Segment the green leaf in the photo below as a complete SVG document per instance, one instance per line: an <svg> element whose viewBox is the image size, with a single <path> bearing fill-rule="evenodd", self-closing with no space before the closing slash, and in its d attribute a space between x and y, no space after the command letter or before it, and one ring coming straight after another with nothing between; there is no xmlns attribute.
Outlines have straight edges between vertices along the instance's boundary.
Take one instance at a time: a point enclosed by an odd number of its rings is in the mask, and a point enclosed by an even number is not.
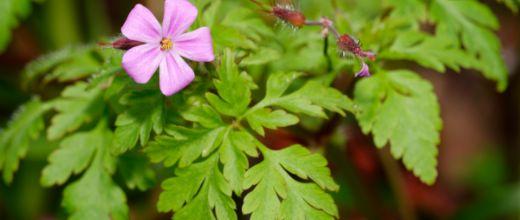
<svg viewBox="0 0 520 220"><path fill-rule="evenodd" d="M156 180L155 172L152 168L146 157L139 154L124 154L118 157L118 170L127 186L130 189L137 189L143 191L147 190L155 186Z"/></svg>
<svg viewBox="0 0 520 220"><path fill-rule="evenodd" d="M200 105L191 107L191 108L186 111L181 113L182 117L187 120L190 121L199 123L201 125L206 128L213 128L225 125L220 116L212 107L206 104L202 104Z"/></svg>
<svg viewBox="0 0 520 220"><path fill-rule="evenodd" d="M324 190L338 190L338 185L336 185L330 176L330 172L326 166L327 162L321 155L311 154L307 149L297 145L295 145L279 151L274 151L268 150L264 152L264 160L247 171L245 175L244 189L248 189L255 185L254 189L246 195L242 209L245 214L251 214L251 220L260 219L333 219L338 216L338 211L331 196L327 194ZM307 183L297 181L290 174L295 175L305 180L312 181Z"/></svg>
<svg viewBox="0 0 520 220"><path fill-rule="evenodd" d="M252 157L257 157L258 153L256 149L257 140L246 131L231 131L223 140L222 144L219 149L220 159L223 164L223 174L229 183L231 188L235 191L237 195L241 195L243 188L244 175L246 171L249 167L249 163L246 154Z"/></svg>
<svg viewBox="0 0 520 220"><path fill-rule="evenodd" d="M327 160L322 156L318 154L311 154L308 149L300 146L292 146L294 147L289 147L277 152L276 151L276 156L281 166L289 172L303 179L309 179L317 183L321 188L326 189L332 191L336 191L339 189L338 185L334 182L332 178L329 170L327 166Z"/></svg>
<svg viewBox="0 0 520 220"><path fill-rule="evenodd" d="M481 70L486 78L497 81L497 89L502 92L507 86L508 76L508 72L500 51L500 43L498 37L491 31L497 29L499 25L497 19L489 8L483 4L473 0L458 1L444 0L431 1L431 16L433 20L437 22L437 34L446 36L455 42L460 42L459 45L465 48L467 52L478 58L479 67L477 69Z"/></svg>
<svg viewBox="0 0 520 220"><path fill-rule="evenodd" d="M68 186L64 192L63 205L68 212L71 213L69 219L97 219L101 220L122 219L120 220L128 219L128 209L124 192L112 181L109 174L96 162L85 174L80 180Z"/></svg>
<svg viewBox="0 0 520 220"><path fill-rule="evenodd" d="M275 60L279 59L282 55L279 51L274 49L265 47L261 47L259 50L254 53L251 54L245 58L240 62L240 66L256 65L260 65L268 63Z"/></svg>
<svg viewBox="0 0 520 220"><path fill-rule="evenodd" d="M41 132L44 128L44 123L43 114L49 110L48 105L43 103L37 98L33 98L32 100L23 105L16 111L5 129L0 131L0 169L3 170L3 178L4 182L8 183L12 182L13 176L19 165L19 159L25 156L31 144L39 137Z"/></svg>
<svg viewBox="0 0 520 220"><path fill-rule="evenodd" d="M446 39L443 35L434 37L420 32L407 32L400 34L389 49L384 51L377 56L381 59L399 60L403 59L408 60L412 60L425 67L434 69L439 72L445 72L445 66L459 72L461 67L465 68L478 67L478 63L473 59L475 58L465 52L447 38Z"/></svg>
<svg viewBox="0 0 520 220"><path fill-rule="evenodd" d="M156 135L162 132L166 119L166 113L164 103L164 96L156 90L142 90L132 92L122 97L121 102L126 109L122 114L119 114L115 123L116 127L114 141L113 152L120 154L132 149L137 143L139 139L141 146L147 145L152 129Z"/></svg>
<svg viewBox="0 0 520 220"><path fill-rule="evenodd" d="M322 83L316 80L310 80L299 90L292 95L295 96L304 97L312 102L312 103L330 111L332 111L344 116L346 111L352 112L356 112L356 109L352 100L347 96L342 93L338 90Z"/></svg>
<svg viewBox="0 0 520 220"><path fill-rule="evenodd" d="M2 15L2 19L0 21L0 53L5 50L10 40L11 36L10 37L11 29L19 25L19 20L24 18L28 16L31 10L31 0L2 0L0 3L0 14Z"/></svg>
<svg viewBox="0 0 520 220"><path fill-rule="evenodd" d="M152 162L156 163L163 162L166 167L172 166L179 162L178 167L184 167L189 166L194 161L201 156L206 157L212 153L216 147L220 145L223 136L226 131L226 127L219 127L208 129L200 128L200 129L180 127L178 126L171 126L166 129L166 133L170 135L161 135L159 136L145 148L145 151L151 159Z"/></svg>
<svg viewBox="0 0 520 220"><path fill-rule="evenodd" d="M102 153L110 147L113 136L111 132L106 128L104 120L100 121L95 129L87 131L74 133L74 134L63 139L60 143L60 147L50 154L49 159L49 164L42 170L41 182L42 186L60 185L66 182L71 175L78 174L85 170L91 163L95 155ZM112 162L106 161L105 167L110 170L114 170Z"/></svg>
<svg viewBox="0 0 520 220"><path fill-rule="evenodd" d="M300 183L296 181L288 181L288 187L293 190L288 191L287 197L281 204L280 210L281 214L281 219L292 219L296 220L301 219L335 219L337 216L337 209L331 196L326 193L319 187L315 184Z"/></svg>
<svg viewBox="0 0 520 220"><path fill-rule="evenodd" d="M389 15L391 19L399 19L406 20L413 25L414 29L418 29L420 22L425 20L427 15L425 2L421 0L386 0L382 2L393 9Z"/></svg>
<svg viewBox="0 0 520 220"><path fill-rule="evenodd" d="M256 11L248 8L239 6L241 10L236 10L238 2L223 1L219 0L214 0L208 5L203 4L199 5L199 9L205 9L201 16L203 25L201 25L210 27L212 33L212 37L215 43L216 51L221 51L224 47L235 48L253 49L257 47L257 44L263 37L273 35L272 29L268 27L258 15Z"/></svg>
<svg viewBox="0 0 520 220"><path fill-rule="evenodd" d="M68 219L128 219L128 208L126 204L126 198L123 190L112 181L111 176L115 168L115 158L111 155L109 151L112 140L113 134L106 125L106 121L102 120L97 127L89 131L76 134L67 139L63 140L61 147L50 157L51 163L45 170L42 178L42 182L62 181L65 173L68 176L71 172L75 172L84 169L85 160L92 161L89 167L80 179L67 186L63 193L62 205L70 215ZM94 148L95 152L94 154L84 151L92 158L84 159L80 163L71 161L70 158L66 158L67 154L62 152L71 151L75 148L86 148L84 147ZM74 168L68 168L69 165Z"/></svg>
<svg viewBox="0 0 520 220"><path fill-rule="evenodd" d="M279 72L270 75L267 82L266 95L262 101L257 104L256 108L271 106L276 106L281 107L293 113L303 113L311 116L320 117L326 117L326 116L323 110L325 109L333 111L343 115L345 110L350 111L354 111L354 105L350 99L337 90L328 86L324 85L320 82L315 80L310 80L301 88L289 94L285 94L287 90L294 80L302 75L298 73L285 73ZM253 112L251 109L249 113Z"/></svg>
<svg viewBox="0 0 520 220"><path fill-rule="evenodd" d="M62 140L59 148L52 153L49 157L49 164L42 170L41 183L44 186L50 186L55 184L60 185L66 182L71 175L80 173L88 167L97 149L104 147L103 144L104 138L100 132L78 132Z"/></svg>
<svg viewBox="0 0 520 220"><path fill-rule="evenodd" d="M103 65L103 51L93 50L97 47L93 47L94 49L90 51L85 49L85 53L81 54L82 53L75 54L75 56L71 57L66 61L56 66L52 71L45 75L43 79L43 83L46 83L54 81L63 82L71 82L86 78L87 77L99 72ZM106 49L106 53L113 52Z"/></svg>
<svg viewBox="0 0 520 220"><path fill-rule="evenodd" d="M383 72L362 80L355 86L355 103L360 106L361 110L356 116L364 133L372 132L375 145L381 149L389 142L392 155L397 159L402 158L405 166L424 182L430 184L435 181L437 174L436 168L438 151L437 146L440 140L439 134L442 126L438 101L431 84L412 72L404 70L398 70L389 72Z"/></svg>
<svg viewBox="0 0 520 220"><path fill-rule="evenodd" d="M497 0L497 1L502 3L504 4L511 10L515 13L518 13L518 9L520 6L520 0Z"/></svg>
<svg viewBox="0 0 520 220"><path fill-rule="evenodd" d="M102 112L104 108L101 89L98 87L89 89L87 83L80 82L72 86L68 87L62 92L61 97L53 102L55 110L59 113L53 117L51 126L47 129L47 135L48 139L53 140L60 138L67 133L74 131L84 124L92 121Z"/></svg>
<svg viewBox="0 0 520 220"><path fill-rule="evenodd" d="M267 108L263 108L255 111L247 115L246 119L251 128L259 134L263 136L265 134L263 129L264 127L270 129L275 129L279 127L284 127L292 125L297 124L299 120L297 117L282 110L278 110L272 111Z"/></svg>
<svg viewBox="0 0 520 220"><path fill-rule="evenodd" d="M273 60L268 64L273 73L279 71L286 72L294 71L311 72L323 72L326 66L326 59L322 52L323 50L323 35L316 29L312 28L308 28L299 29L297 36L291 28L286 28L288 29L277 30L274 37L264 40L263 42L269 43L269 47L275 50L284 52L277 60ZM325 5L328 3L322 3L321 5Z"/></svg>
<svg viewBox="0 0 520 220"><path fill-rule="evenodd" d="M107 58L118 51L106 49L102 50L96 45L85 45L87 46L68 47L45 55L29 63L24 69L22 73L23 81L23 86L29 88L44 85L52 81L65 82L70 82L82 79L100 71L103 67L103 60Z"/></svg>
<svg viewBox="0 0 520 220"><path fill-rule="evenodd" d="M213 155L200 162L196 163L184 168L177 168L175 172L175 177L167 179L162 183L162 187L165 191L160 194L158 205L158 210L164 212L171 211L175 211L174 219L200 220L215 219L220 219L224 220L233 219L237 219L235 212L236 205L231 197L232 190L224 177L218 167L218 154L211 154Z"/></svg>
<svg viewBox="0 0 520 220"><path fill-rule="evenodd" d="M248 79L246 74L240 74L237 66L234 61L234 55L230 50L226 50L221 63L217 71L219 79L214 82L216 88L219 96L217 96L211 93L207 93L206 97L209 103L219 112L225 115L232 116L239 116L246 110L251 100L251 94L252 82Z"/></svg>

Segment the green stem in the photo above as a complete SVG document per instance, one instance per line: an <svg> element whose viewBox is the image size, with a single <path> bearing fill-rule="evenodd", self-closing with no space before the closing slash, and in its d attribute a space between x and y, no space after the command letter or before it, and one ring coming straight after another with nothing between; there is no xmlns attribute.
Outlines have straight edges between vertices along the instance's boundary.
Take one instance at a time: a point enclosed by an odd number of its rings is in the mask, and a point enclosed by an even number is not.
<svg viewBox="0 0 520 220"><path fill-rule="evenodd" d="M378 150L378 154L379 156L386 174L396 198L399 212L402 220L415 220L416 218L415 211L412 206L409 202L405 188L405 184L401 175L397 161L392 157L388 149L388 148Z"/></svg>

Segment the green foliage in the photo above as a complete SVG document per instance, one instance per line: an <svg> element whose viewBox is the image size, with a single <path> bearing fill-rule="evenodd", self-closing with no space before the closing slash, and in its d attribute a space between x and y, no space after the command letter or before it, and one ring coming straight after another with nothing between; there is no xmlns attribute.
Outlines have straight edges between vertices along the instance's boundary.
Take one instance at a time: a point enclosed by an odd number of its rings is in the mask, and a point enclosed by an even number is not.
<svg viewBox="0 0 520 220"><path fill-rule="evenodd" d="M96 152L96 150L105 146L98 146L103 144L103 136L95 136L99 133L78 133L66 138L60 143L60 148L54 151L49 157L49 163L42 172L41 183L45 186L51 186L55 184L61 185L66 182L71 175L80 173L90 164L93 156Z"/></svg>
<svg viewBox="0 0 520 220"><path fill-rule="evenodd" d="M36 82L42 83L38 86L45 85L50 82L57 81L61 83L71 82L83 79L96 73L102 69L104 62L116 53L112 50L100 49L99 47L92 45L87 46L73 47L68 47L41 57L30 63L26 66L22 73L23 79L23 86L28 87L35 86Z"/></svg>
<svg viewBox="0 0 520 220"><path fill-rule="evenodd" d="M72 132L79 128L83 124L91 121L103 112L103 100L101 94L101 89L98 87L88 88L88 84L81 82L69 87L68 87L62 92L61 97L54 101L53 106L58 113L52 118L51 123L47 131L47 135L48 139L53 140L60 138L67 133Z"/></svg>
<svg viewBox="0 0 520 220"><path fill-rule="evenodd" d="M414 73L406 70L396 70L398 71L383 72L359 82L355 88L355 102L362 108L362 112L356 115L364 133L372 133L377 147L382 148L389 142L392 155L397 159L402 158L406 167L411 170L425 183L433 184L437 175L436 167L437 163L436 157L438 153L436 146L440 141L439 133L442 126L438 102L430 83L422 79Z"/></svg>
<svg viewBox="0 0 520 220"><path fill-rule="evenodd" d="M195 4L200 8L205 8L201 17L202 25L207 26L211 29L213 39L215 43L217 51L220 51L225 48L242 49L258 49L258 42L265 36L270 36L274 34L271 28L267 26L257 15L257 12L248 8L239 6L241 10L234 10L243 2L220 0L213 1L196 1Z"/></svg>
<svg viewBox="0 0 520 220"><path fill-rule="evenodd" d="M518 0L498 0L496 1L501 2L511 9L513 12L518 13L518 9L520 6L520 1Z"/></svg>
<svg viewBox="0 0 520 220"><path fill-rule="evenodd" d="M222 136L225 131L225 127L219 127L208 129L191 129L183 127L171 126L173 127L168 127L166 131L169 135L163 136L159 136L154 143L151 143L149 147L145 150L153 162L163 162L165 166L171 166L179 162L179 167L184 167L188 166L200 156L206 157L219 145L222 139Z"/></svg>
<svg viewBox="0 0 520 220"><path fill-rule="evenodd" d="M245 214L251 213L251 219L331 219L338 216L338 212L330 195L326 194L323 190L336 190L339 188L330 177L330 171L325 167L327 163L325 159L321 155L312 154L306 149L300 146L292 146L280 151L268 151L263 153L264 160L249 170L245 175L244 188L247 189L255 185L254 189L246 195L242 209ZM305 180L311 180L317 183L305 183L295 180L289 173L297 176Z"/></svg>
<svg viewBox="0 0 520 220"><path fill-rule="evenodd" d="M0 167L3 171L3 180L8 183L12 181L14 173L18 168L19 164L19 159L25 156L29 148L35 140L39 137L41 132L45 128L43 114L49 109L49 105L41 102L39 98L33 98L33 99L20 107L15 113L5 129L0 131Z"/></svg>
<svg viewBox="0 0 520 220"><path fill-rule="evenodd" d="M221 146L219 152L220 159L223 164L223 172L226 179L228 180L231 187L236 194L239 195L242 193L243 189L242 185L244 180L244 175L246 171L249 167L249 164L247 156L252 157L258 157L258 151L255 149L258 144L257 140L249 133L245 131L230 131L227 137L223 141Z"/></svg>
<svg viewBox="0 0 520 220"><path fill-rule="evenodd" d="M298 123L298 118L282 110L271 111L270 106L280 107L294 113L302 113L310 116L321 117L326 117L324 109L331 110L343 115L345 110L353 110L353 103L348 97L343 95L338 91L332 88L326 86L317 81L309 81L299 89L286 95L286 91L295 79L302 75L298 73L283 73L279 72L271 75L268 79L266 85L266 93L263 99L248 111L244 114L251 128L261 135L264 135L263 127L274 129L278 127L284 127ZM326 98L320 95L320 94L327 94Z"/></svg>
<svg viewBox="0 0 520 220"><path fill-rule="evenodd" d="M138 189L144 191L149 189L156 185L156 178L155 171L151 168L147 158L142 155L138 154L125 154L118 157L118 162L117 167L118 171L129 189Z"/></svg>
<svg viewBox="0 0 520 220"><path fill-rule="evenodd" d="M4 51L10 41L11 37L11 29L19 25L19 20L27 17L31 10L31 6L32 0L3 0L0 4L0 14L2 14L2 18L0 21L0 53Z"/></svg>
<svg viewBox="0 0 520 220"><path fill-rule="evenodd" d="M128 209L124 192L112 180L110 176L114 173L116 166L116 158L111 155L109 151L113 136L112 132L106 127L106 122L102 120L94 129L87 131L77 133L62 140L60 144L60 148L54 151L49 158L49 164L43 170L41 181L43 185L48 186L57 184L62 185L72 174L78 174L84 171L84 173L80 179L68 185L64 191L62 205L70 215L70 219L128 219Z"/></svg>
<svg viewBox="0 0 520 220"><path fill-rule="evenodd" d="M100 48L94 45L69 47L31 62L23 71L23 86L38 91L55 83L64 88L60 95L45 94L43 101L36 98L23 105L0 134L0 164L5 182L11 182L20 160L46 128L46 139L59 142L41 176L43 186L65 185L62 204L71 219L127 219L129 212L124 191L111 178L116 176L127 190L147 190L162 181L158 205L159 211L174 212L174 219L237 219L239 210L254 219L340 219L337 208L329 192L338 190L324 157L298 144L274 151L259 141L266 134L265 129L278 129L306 133L316 132L331 117L355 115L364 133L371 134L378 149L388 145L392 154L425 183L435 182L439 135L442 124L438 102L431 84L409 70L391 70L404 59L443 73L448 68L457 71L463 68L480 70L488 78L497 81L499 90L505 90L507 83L507 72L500 54L500 43L493 33L498 27L497 19L485 5L473 0L461 1L439 0L434 1L406 0L363 1L330 3L310 0L302 0L302 9L310 20L330 15L340 31L361 39L365 44L362 49L378 52L376 61L369 61L373 76L365 79L350 80L360 61L336 56L337 48L332 37L325 41L318 27L305 27L295 30L285 27L271 28L270 15L259 15L257 6L248 1L220 0L197 0L193 3L200 9L195 26L207 26L211 29L216 55L216 62L190 65L197 75L196 80L183 91L171 97L164 97L157 87L157 76L146 85L137 85L125 74L121 66L122 52ZM28 12L29 1L7 0L0 4L0 11L8 9L0 25L0 51L17 19ZM426 33L421 28L425 21L435 26L435 34ZM163 164L168 175L155 175L157 166L150 163ZM354 101L344 94L354 85ZM515 1L505 1L514 11ZM350 119L337 124L353 123Z"/></svg>
<svg viewBox="0 0 520 220"><path fill-rule="evenodd" d="M105 127L102 121L96 129L85 134L79 133L70 137L76 139L68 142L63 141L62 148L70 148L69 144L75 144L75 146L85 148L81 143L89 143L91 148L95 148L95 155L91 154L91 164L80 179L66 187L63 193L63 199L62 204L69 213L71 219L128 219L128 208L126 205L126 197L123 191L111 180L110 175L114 172L116 159L108 152L112 137L112 132ZM59 160L65 159L55 157L56 162L52 161L52 156L48 170L52 169L53 162L60 164ZM45 169L44 174L41 181L45 181ZM81 169L76 165L76 172ZM61 165L66 164L61 161Z"/></svg>
<svg viewBox="0 0 520 220"><path fill-rule="evenodd" d="M114 141L114 152L118 153L122 153L134 147L139 139L141 145L145 145L148 141L152 130L157 134L162 132L165 121L164 98L161 93L156 90L143 90L129 93L121 98L120 103L127 108L123 113L119 114L115 123L116 127ZM147 106L147 109L142 107Z"/></svg>
<svg viewBox="0 0 520 220"><path fill-rule="evenodd" d="M212 93L206 93L206 97L209 103L220 113L229 116L239 116L245 112L251 100L251 89L256 87L250 80L245 72L241 74L237 66L234 62L234 55L230 50L226 50L221 64L217 72L219 77L214 83L219 96Z"/></svg>
<svg viewBox="0 0 520 220"><path fill-rule="evenodd" d="M177 169L175 173L176 177L168 179L163 182L162 187L165 191L161 194L158 204L159 211L167 211L171 210L176 212L175 218L178 219L237 219L235 212L235 204L231 197L232 189L227 182L223 175L218 168L218 157L216 153L212 156L201 162L197 163L185 168ZM214 210L215 216L211 211Z"/></svg>
<svg viewBox="0 0 520 220"><path fill-rule="evenodd" d="M338 215L332 198L324 190L337 190L338 186L334 183L326 166L327 162L322 156L311 153L303 147L295 146L283 151L271 151L264 146L241 125L241 120L245 119L252 129L263 135L263 128L272 128L289 126L298 122L298 117L281 109L274 110L270 109L276 106L289 109L294 112L305 112L302 108L309 107L316 110L311 111L316 116L325 116L323 108L329 109L342 113L352 104L348 98L335 90L313 81L284 96L294 79L301 75L296 73L284 74L280 73L271 75L266 84L266 95L262 100L250 108L251 90L256 87L244 73L240 73L232 53L228 50L223 57L221 65L217 70L218 78L215 82L217 94L207 93L206 97L211 106L200 103L181 113L183 119L193 122L195 127L167 126L164 134L159 136L144 149L154 163L161 162L166 166L175 166L175 176L163 182L162 187L165 191L161 194L158 205L160 211L175 211L175 219L236 219L236 204L231 198L232 191L239 196L247 189L258 183L248 180L249 172L272 172L260 164L269 163L276 159L275 165L301 178L316 183L302 183L292 178L284 171L288 178L283 180L283 184L291 184L296 188L287 192L291 195L281 200L265 201L268 206L282 203L283 209L269 210L275 216L287 216L293 206L300 206L304 216L317 216L331 218ZM242 208L245 213L252 213L253 218L264 215L265 210L255 208L254 204L250 205L247 198L251 196L256 197L260 188L256 188L245 196L246 202ZM248 157L258 157L257 149L261 149L264 161L249 170ZM319 100L315 92L331 92L332 97L327 100ZM229 123L221 117L233 117ZM284 105L287 103L304 103L302 104ZM294 155L300 157L293 160Z"/></svg>
<svg viewBox="0 0 520 220"><path fill-rule="evenodd" d="M425 67L431 68L439 72L445 72L445 66L457 71L459 71L461 67L466 68L470 68L477 65L477 61L472 57L459 48L457 44L453 44L450 39L441 35L436 37L418 32L408 32L400 34L389 49L381 53L379 57L384 59L401 60L412 60Z"/></svg>
<svg viewBox="0 0 520 220"><path fill-rule="evenodd" d="M289 114L282 110L278 110L272 111L267 108L261 108L261 109L251 112L246 118L248 122L250 127L255 131L261 135L265 135L263 128L273 129L277 129L279 127L284 127L296 124L300 120L296 116Z"/></svg>
<svg viewBox="0 0 520 220"><path fill-rule="evenodd" d="M507 69L500 53L500 43L498 39L492 31L497 29L499 25L497 20L489 8L475 0L459 1L442 0L432 1L431 8L431 13L432 19L438 23L437 30L437 34L447 37L454 42L458 42L459 46L464 47L469 54L478 58L477 69L481 70L485 77L498 81L497 89L501 91L505 90L507 83Z"/></svg>

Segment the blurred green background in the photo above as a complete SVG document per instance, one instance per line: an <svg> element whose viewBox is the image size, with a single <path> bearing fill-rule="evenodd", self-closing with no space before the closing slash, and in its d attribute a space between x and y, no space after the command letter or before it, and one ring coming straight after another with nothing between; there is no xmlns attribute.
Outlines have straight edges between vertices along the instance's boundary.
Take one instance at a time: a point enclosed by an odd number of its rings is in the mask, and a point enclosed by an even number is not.
<svg viewBox="0 0 520 220"><path fill-rule="evenodd" d="M503 93L497 93L492 82L486 80L473 71L464 71L460 74L436 74L426 71L421 74L433 82L441 103L444 126L439 158L439 177L436 184L430 187L423 184L410 174L397 162L388 158L386 153L377 151L355 125L342 127L338 133L337 147L327 152L327 157L331 164L334 177L341 186L341 191L335 195L343 219L400 219L403 214L397 207L406 207L405 212L417 219L520 219L520 185L519 180L520 132L520 17L494 1L485 1L499 17L501 27L498 33L503 46L503 55L510 71L510 87ZM118 36L120 27L133 5L140 1L159 15L162 5L162 0L131 1L127 0L47 0L32 2L26 17L21 19L21 23L12 25L11 39L0 56L0 124L4 125L18 105L29 99L31 88L20 88L20 73L25 64L43 54L72 45L104 41L107 36ZM12 184L7 186L0 180L0 219L64 219L65 215L60 207L61 188L44 188L39 185L40 172L51 149L43 145L33 147L21 165ZM127 191L132 219L169 219L169 215L158 214L155 205L160 188L156 187L148 192ZM282 131L273 131L266 140L274 145L285 145L298 139Z"/></svg>

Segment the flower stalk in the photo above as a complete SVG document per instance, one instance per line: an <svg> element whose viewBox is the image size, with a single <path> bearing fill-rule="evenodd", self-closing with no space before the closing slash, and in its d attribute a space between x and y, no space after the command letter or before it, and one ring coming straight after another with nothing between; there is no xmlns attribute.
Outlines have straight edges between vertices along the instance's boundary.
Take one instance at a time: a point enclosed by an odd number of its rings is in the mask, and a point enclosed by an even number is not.
<svg viewBox="0 0 520 220"><path fill-rule="evenodd" d="M365 58L371 61L375 61L376 57L375 53L368 51L364 51L361 47L360 43L348 34L341 34L334 25L333 21L324 16L319 20L307 20L305 15L301 11L297 10L290 4L268 6L259 2L256 0L249 0L252 2L261 7L265 11L282 21L296 28L302 28L305 26L318 26L322 27L322 34L324 38L327 38L330 33L335 37L337 46L343 56L348 54L352 54L356 57L361 60L362 63L361 70L354 75L357 77L366 77L370 76L369 67L365 62Z"/></svg>

